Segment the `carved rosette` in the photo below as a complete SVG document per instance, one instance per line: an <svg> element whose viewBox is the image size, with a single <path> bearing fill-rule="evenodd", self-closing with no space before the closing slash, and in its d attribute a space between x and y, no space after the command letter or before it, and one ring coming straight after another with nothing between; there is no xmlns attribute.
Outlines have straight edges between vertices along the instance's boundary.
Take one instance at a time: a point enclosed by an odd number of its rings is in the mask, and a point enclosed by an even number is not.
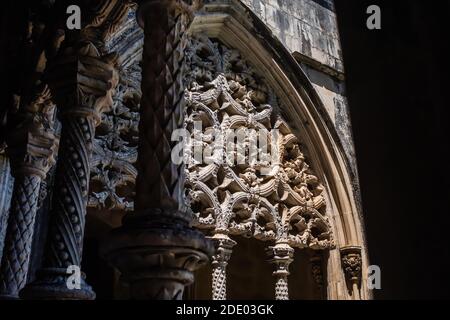
<svg viewBox="0 0 450 320"><path fill-rule="evenodd" d="M289 245L281 243L267 249L267 254L269 258L270 263L274 264L274 270L273 274L275 278L275 300L289 300L288 278L289 274L289 266L293 260L294 253L294 249L289 246Z"/></svg>
<svg viewBox="0 0 450 320"><path fill-rule="evenodd" d="M140 117L135 206L135 211L125 217L122 227L114 231L104 245L102 255L122 272L123 280L130 284L132 299L181 299L186 286L193 282L193 271L205 264L212 250L212 244L207 241L201 232L193 229L189 226L191 218L186 212L183 194L184 174L183 166L171 162L171 152L174 144L171 140L172 131L183 126L184 87L183 80L185 64L184 52L186 43L186 32L194 11L200 6L196 0L192 6L182 1L162 1L148 0L141 3L138 9L138 19L144 30L144 48L143 52Z"/></svg>
<svg viewBox="0 0 450 320"><path fill-rule="evenodd" d="M21 119L8 138L8 153L11 159L12 169L15 180L2 260L0 275L0 298L17 299L19 296L19 291L25 286L28 273L36 214L38 208L41 182L45 179L48 171L54 163L54 158L58 143L55 130L55 106L51 100L50 92L47 86L43 86L29 104L22 106L20 113L17 117Z"/></svg>
<svg viewBox="0 0 450 320"><path fill-rule="evenodd" d="M345 276L351 290L349 290L352 294L353 298L356 300L360 300L359 288L361 283L362 275L362 266L361 247L346 247L341 249L341 253L342 267L344 271Z"/></svg>

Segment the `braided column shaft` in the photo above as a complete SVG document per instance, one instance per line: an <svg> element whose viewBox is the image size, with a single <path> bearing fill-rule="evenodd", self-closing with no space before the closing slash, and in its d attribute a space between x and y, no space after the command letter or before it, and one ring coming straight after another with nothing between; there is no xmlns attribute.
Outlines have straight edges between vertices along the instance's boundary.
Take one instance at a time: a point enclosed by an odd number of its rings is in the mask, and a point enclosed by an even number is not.
<svg viewBox="0 0 450 320"><path fill-rule="evenodd" d="M45 250L44 267L39 273L37 281L26 290L25 297L29 297L41 299L92 299L96 296L89 286L81 279L82 283L79 290L70 290L67 285L67 271L69 266L80 266L82 253L86 210L88 195L88 185L90 170L89 165L92 153L92 141L94 134L94 119L93 114L72 112L66 114L62 122L61 142L55 178L55 184L52 209L53 213L50 218L49 231Z"/></svg>
<svg viewBox="0 0 450 320"><path fill-rule="evenodd" d="M172 131L183 127L183 103L184 89L183 85L184 51L186 43L186 32L189 22L189 16L174 6L163 1L148 1L139 9L146 12L141 17L145 32L143 59L141 113L139 132L140 132L138 164L139 170L136 185L136 195L135 204L137 211L152 208L162 208L176 211L182 203L183 183L183 166L171 162L171 151L174 144L171 140Z"/></svg>
<svg viewBox="0 0 450 320"><path fill-rule="evenodd" d="M226 283L227 279L226 270L227 263L223 262L217 262L213 260L212 264L213 268L212 275L212 299L215 300L226 300Z"/></svg>
<svg viewBox="0 0 450 320"><path fill-rule="evenodd" d="M41 181L41 177L37 175L25 175L16 178L13 191L12 205L8 221L8 227L5 240L4 252L1 265L0 278L0 298L18 298L19 291L25 286L28 272L35 221L38 204L39 189Z"/></svg>

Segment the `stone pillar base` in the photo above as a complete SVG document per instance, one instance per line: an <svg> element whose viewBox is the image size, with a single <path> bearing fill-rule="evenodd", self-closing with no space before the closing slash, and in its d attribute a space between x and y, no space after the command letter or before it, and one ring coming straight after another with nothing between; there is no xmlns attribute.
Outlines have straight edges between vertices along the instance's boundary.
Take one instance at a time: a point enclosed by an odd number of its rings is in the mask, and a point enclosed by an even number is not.
<svg viewBox="0 0 450 320"><path fill-rule="evenodd" d="M123 274L121 280L130 284L132 299L177 300L182 299L184 288L194 282L194 271L206 264L213 251L212 243L206 239L202 233L189 227L188 223L189 219L185 213L177 211L165 211L158 209L152 209L144 212L134 213L126 217L122 227L113 231L110 236L102 245L102 255Z"/></svg>
<svg viewBox="0 0 450 320"><path fill-rule="evenodd" d="M95 300L96 295L92 288L84 281L85 275L81 274L80 289L70 289L68 285L71 275L67 273L67 269L57 268L49 268L47 269L43 269L38 272L38 279L33 283L28 285L20 292L20 296L24 299L41 300Z"/></svg>

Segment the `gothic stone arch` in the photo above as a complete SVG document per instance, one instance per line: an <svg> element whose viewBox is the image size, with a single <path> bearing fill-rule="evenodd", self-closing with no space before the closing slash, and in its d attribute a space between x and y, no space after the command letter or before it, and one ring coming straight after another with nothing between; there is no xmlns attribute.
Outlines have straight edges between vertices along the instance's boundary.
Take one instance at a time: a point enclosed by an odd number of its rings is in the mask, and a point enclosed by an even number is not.
<svg viewBox="0 0 450 320"><path fill-rule="evenodd" d="M297 155L304 161L303 152L306 156L306 164L312 169L307 171L316 183L307 185L313 200L319 202L317 216L323 217L324 234L329 232L328 242L314 248L329 250L329 257L327 263L327 299L370 299L370 292L366 285L366 275L363 271L368 265L361 218L357 203L357 194L354 189L352 174L341 144L318 96L308 79L299 66L279 41L273 37L268 29L254 14L238 1L217 1L206 5L203 11L197 15L192 24L190 30L192 37L201 39L202 47L200 55L207 59L214 58L214 50L221 46L220 52L231 51L227 54L234 57L234 63L244 66L248 64L258 77L267 94L266 101L258 101L259 97L249 98L254 104L261 103L254 112L252 117L259 125L270 118L267 114L273 111L279 115L279 122L273 122L272 126L280 126L287 142L287 148L292 147L300 151ZM211 229L214 222L216 232L213 233L220 258L215 260L219 264L227 260L235 243L220 231L225 228L229 234L245 234L249 228L241 214L239 223L233 221L225 227L216 221L212 215L201 215L198 224L201 228ZM210 175L214 175L219 168L208 167L189 170L193 175L191 181L200 192L193 194L205 198L195 200L204 204L208 202L213 211L220 210L215 191L200 181L208 181ZM253 183L258 184L260 194L264 196L264 188L271 188L263 183L259 185L253 168L241 173L241 180L230 171L230 177L233 183L224 182L234 193L235 203L242 202L249 203L244 190ZM224 298L225 288L223 270L215 268L214 280L218 282L212 294L217 298ZM288 266L290 258L289 248L280 246L278 255L276 245L274 256L283 257L276 264L281 271ZM267 220L264 230L257 231L261 226L253 226L253 236L265 240L275 236L271 234L272 223ZM251 84L243 91L257 91L257 86L250 83L256 79L244 79L244 82L228 81L228 86L237 86L231 92L239 90L242 85ZM199 97L195 89L190 91L194 99L188 100L188 105L197 105L200 110L210 97ZM237 106L230 113L237 123L240 114L242 124L248 114ZM273 212L273 202L263 197L263 211ZM229 103L228 111L234 108L233 102L239 99L242 106L246 97L240 97L238 93ZM206 117L212 118L211 111L218 107L214 105L200 112ZM223 79L219 76L212 79L216 89L221 88ZM200 90L202 95L217 94L214 90ZM305 247L310 246L317 240L312 237L312 242L306 242ZM209 75L199 75L206 83ZM281 275L276 285L283 287ZM303 194L298 188L292 195ZM204 61L203 70L207 69L208 61ZM283 299L283 293L277 292L278 297ZM276 98L269 102L272 93ZM296 199L297 205L302 201ZM212 126L216 125L212 119ZM239 185L242 180L244 185Z"/></svg>

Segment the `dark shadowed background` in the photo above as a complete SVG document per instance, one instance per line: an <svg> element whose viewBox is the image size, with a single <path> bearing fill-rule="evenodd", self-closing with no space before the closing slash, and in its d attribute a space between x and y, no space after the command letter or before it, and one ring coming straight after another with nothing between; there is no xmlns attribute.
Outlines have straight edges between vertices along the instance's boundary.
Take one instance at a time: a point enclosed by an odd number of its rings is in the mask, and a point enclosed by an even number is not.
<svg viewBox="0 0 450 320"><path fill-rule="evenodd" d="M380 266L382 271L382 290L375 292L375 299L421 299L450 298L450 231L449 116L450 105L449 101L450 17L450 1L437 1L411 0L403 1L371 0L335 0L342 42L347 81L347 87L357 154L368 245L371 263ZM380 5L382 13L382 30L372 32L366 28L367 7L373 4Z"/></svg>

